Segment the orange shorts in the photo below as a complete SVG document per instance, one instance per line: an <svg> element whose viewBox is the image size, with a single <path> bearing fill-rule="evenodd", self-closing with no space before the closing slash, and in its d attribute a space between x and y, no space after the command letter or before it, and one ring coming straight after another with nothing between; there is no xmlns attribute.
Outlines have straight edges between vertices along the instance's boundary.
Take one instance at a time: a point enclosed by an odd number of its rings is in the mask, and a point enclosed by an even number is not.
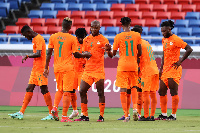
<svg viewBox="0 0 200 133"><path fill-rule="evenodd" d="M74 84L73 89L77 89L79 85L80 88L80 86L81 80L83 72L75 72Z"/></svg>
<svg viewBox="0 0 200 133"><path fill-rule="evenodd" d="M116 75L117 80L116 78L116 83L115 85L121 88L125 88L130 89L134 86L137 86L138 76L138 72L132 71L117 71L117 77Z"/></svg>
<svg viewBox="0 0 200 133"><path fill-rule="evenodd" d="M157 91L159 87L159 74L157 74L147 77L141 78L141 86L142 92L147 91Z"/></svg>
<svg viewBox="0 0 200 133"><path fill-rule="evenodd" d="M84 81L90 85L91 86L95 81L95 83L99 81L101 79L105 79L105 73L104 72L100 73L94 73L96 74L85 72L83 72L82 79Z"/></svg>
<svg viewBox="0 0 200 133"><path fill-rule="evenodd" d="M34 84L38 86L47 85L48 85L48 78L47 78L43 76L43 72L39 72L32 70L31 73L29 80L29 83L27 84Z"/></svg>
<svg viewBox="0 0 200 133"><path fill-rule="evenodd" d="M57 89L58 89L62 91L73 91L73 87L74 83L75 72L73 71L67 71L65 72L59 72L55 73L56 83L57 81Z"/></svg>

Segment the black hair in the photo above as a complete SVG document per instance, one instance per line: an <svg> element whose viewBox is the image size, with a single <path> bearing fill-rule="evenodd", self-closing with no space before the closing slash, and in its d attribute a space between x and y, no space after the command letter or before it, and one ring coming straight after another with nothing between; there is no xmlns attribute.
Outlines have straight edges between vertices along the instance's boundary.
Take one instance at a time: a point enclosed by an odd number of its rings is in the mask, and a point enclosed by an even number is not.
<svg viewBox="0 0 200 133"><path fill-rule="evenodd" d="M128 17L124 17L120 19L122 20L120 21L122 24L122 25L126 26L130 25L131 21L132 20Z"/></svg>
<svg viewBox="0 0 200 133"><path fill-rule="evenodd" d="M79 28L75 31L75 35L80 38L85 38L87 36L87 32L86 32L85 28Z"/></svg>
<svg viewBox="0 0 200 133"><path fill-rule="evenodd" d="M140 33L141 29L142 31L142 26L136 25L130 30L132 31Z"/></svg>
<svg viewBox="0 0 200 133"><path fill-rule="evenodd" d="M167 20L169 21L165 21L161 23L161 27L165 27L164 26L168 27L168 25L171 29L171 31L174 27L174 22L171 20Z"/></svg>
<svg viewBox="0 0 200 133"><path fill-rule="evenodd" d="M22 27L21 32L22 33L23 33L31 29L28 25L26 25Z"/></svg>
<svg viewBox="0 0 200 133"><path fill-rule="evenodd" d="M66 19L65 17L62 23L62 27L65 29L68 29L72 24L72 20L70 18L66 17Z"/></svg>

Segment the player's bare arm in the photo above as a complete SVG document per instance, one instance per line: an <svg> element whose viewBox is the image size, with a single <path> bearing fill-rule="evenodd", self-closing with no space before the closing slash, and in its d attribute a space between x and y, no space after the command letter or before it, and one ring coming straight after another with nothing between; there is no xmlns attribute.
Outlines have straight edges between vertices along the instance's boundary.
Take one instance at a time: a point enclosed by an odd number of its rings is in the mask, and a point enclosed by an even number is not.
<svg viewBox="0 0 200 133"><path fill-rule="evenodd" d="M140 58L142 54L142 51L141 44L138 44L137 47L138 52L137 56L138 70L138 74L140 71L140 67L139 66L140 62Z"/></svg>
<svg viewBox="0 0 200 133"><path fill-rule="evenodd" d="M163 69L164 61L164 53L163 51L162 61L161 62L161 66L159 72L159 78L161 78Z"/></svg>
<svg viewBox="0 0 200 133"><path fill-rule="evenodd" d="M43 73L44 76L47 77L49 73L48 66L49 68L49 64L53 50L53 48L48 48L47 54L46 61L45 69Z"/></svg>
<svg viewBox="0 0 200 133"><path fill-rule="evenodd" d="M73 53L74 57L77 58L87 58L88 59L92 56L90 52L84 51L86 52L81 53L77 52Z"/></svg>
<svg viewBox="0 0 200 133"><path fill-rule="evenodd" d="M36 58L41 57L41 50L37 50L37 52L29 55L27 55L22 59L22 63L25 63L23 62L27 60L25 59L32 58Z"/></svg>
<svg viewBox="0 0 200 133"><path fill-rule="evenodd" d="M113 57L113 53L111 51L111 45L109 44L105 44L105 47L101 48L104 49L107 53L107 54L111 59Z"/></svg>

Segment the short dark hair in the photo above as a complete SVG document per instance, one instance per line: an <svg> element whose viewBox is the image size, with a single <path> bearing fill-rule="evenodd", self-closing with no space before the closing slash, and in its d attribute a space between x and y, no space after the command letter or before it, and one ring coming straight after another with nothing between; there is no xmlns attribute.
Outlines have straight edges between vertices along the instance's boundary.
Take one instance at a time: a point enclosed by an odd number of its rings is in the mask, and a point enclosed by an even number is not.
<svg viewBox="0 0 200 133"><path fill-rule="evenodd" d="M31 29L28 25L26 25L22 27L21 32L22 33L23 33Z"/></svg>
<svg viewBox="0 0 200 133"><path fill-rule="evenodd" d="M140 33L140 31L142 28L142 26L136 25L130 30L132 31Z"/></svg>
<svg viewBox="0 0 200 133"><path fill-rule="evenodd" d="M122 24L122 25L126 26L130 25L131 21L132 20L128 17L124 17L120 19L122 20L120 21Z"/></svg>
<svg viewBox="0 0 200 133"><path fill-rule="evenodd" d="M62 27L64 28L67 28L72 25L72 20L68 17L64 18L64 19L62 23Z"/></svg>
<svg viewBox="0 0 200 133"><path fill-rule="evenodd" d="M75 32L75 34L77 37L84 38L87 36L87 32L86 32L85 28L78 28Z"/></svg>
<svg viewBox="0 0 200 133"><path fill-rule="evenodd" d="M171 20L167 20L169 21L165 21L161 23L161 27L165 27L164 26L168 27L169 26L172 30L174 27L174 22Z"/></svg>

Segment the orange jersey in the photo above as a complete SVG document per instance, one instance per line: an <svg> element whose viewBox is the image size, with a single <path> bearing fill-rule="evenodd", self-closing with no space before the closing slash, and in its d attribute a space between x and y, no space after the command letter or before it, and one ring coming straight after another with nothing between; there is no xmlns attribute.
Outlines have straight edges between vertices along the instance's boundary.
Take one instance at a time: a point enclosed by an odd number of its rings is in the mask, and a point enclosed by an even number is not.
<svg viewBox="0 0 200 133"><path fill-rule="evenodd" d="M138 71L137 56L138 51L137 49L137 45L141 43L141 38L140 34L136 32L131 31L129 32L123 32L117 35L114 39L113 50L118 50L119 47L119 55L120 57L118 63L117 71Z"/></svg>
<svg viewBox="0 0 200 133"><path fill-rule="evenodd" d="M49 43L48 48L54 48L54 72L61 72L72 71L74 70L73 53L74 52L76 52L78 48L77 47L77 42L76 37L75 37L71 35L72 34L59 32L52 35L51 36L49 40Z"/></svg>
<svg viewBox="0 0 200 133"><path fill-rule="evenodd" d="M188 44L181 39L181 38L174 34L168 38L163 38L162 40L164 55L164 59L163 72L169 71L173 64L179 61L180 51L181 47L183 50L186 46Z"/></svg>
<svg viewBox="0 0 200 133"><path fill-rule="evenodd" d="M159 74L159 73L156 61L155 60L155 59L152 48L148 41L142 39L141 41L142 53L140 60L140 68L142 76L143 77L149 76L157 74Z"/></svg>
<svg viewBox="0 0 200 133"><path fill-rule="evenodd" d="M35 37L34 37L32 41L33 45L33 53L35 53L38 51L36 50L41 50L41 56L37 58L34 58L33 66L33 70L41 71L45 71L44 70L46 62L46 46L44 38L40 35L39 34Z"/></svg>
<svg viewBox="0 0 200 133"><path fill-rule="evenodd" d="M87 51L91 53L92 56L91 56L89 60L86 60L86 64L85 67L84 72L90 72L101 73L103 72L104 74L104 54L105 50L101 48L106 46L104 45L108 43L109 43L108 39L104 37L104 36L100 34L100 35L94 37L91 35L90 35L84 39L83 44L83 51Z"/></svg>

